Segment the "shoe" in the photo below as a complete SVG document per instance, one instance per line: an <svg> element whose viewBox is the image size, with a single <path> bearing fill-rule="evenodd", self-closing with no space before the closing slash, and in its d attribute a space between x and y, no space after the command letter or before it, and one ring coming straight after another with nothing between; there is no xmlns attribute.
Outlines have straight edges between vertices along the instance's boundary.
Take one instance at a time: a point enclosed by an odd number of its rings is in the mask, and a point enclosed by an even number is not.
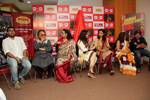
<svg viewBox="0 0 150 100"><path fill-rule="evenodd" d="M25 79L23 77L19 79L19 80L21 84L25 84Z"/></svg>
<svg viewBox="0 0 150 100"><path fill-rule="evenodd" d="M111 76L115 74L114 70L111 70L110 73Z"/></svg>
<svg viewBox="0 0 150 100"><path fill-rule="evenodd" d="M97 77L93 76L95 75L89 72L88 75L89 78L91 78L95 79Z"/></svg>
<svg viewBox="0 0 150 100"><path fill-rule="evenodd" d="M108 65L104 63L103 65L103 69L104 68Z"/></svg>
<svg viewBox="0 0 150 100"><path fill-rule="evenodd" d="M15 89L17 90L21 89L21 87L19 83L19 81L17 81L14 85Z"/></svg>
<svg viewBox="0 0 150 100"><path fill-rule="evenodd" d="M141 70L137 69L137 74L141 72Z"/></svg>

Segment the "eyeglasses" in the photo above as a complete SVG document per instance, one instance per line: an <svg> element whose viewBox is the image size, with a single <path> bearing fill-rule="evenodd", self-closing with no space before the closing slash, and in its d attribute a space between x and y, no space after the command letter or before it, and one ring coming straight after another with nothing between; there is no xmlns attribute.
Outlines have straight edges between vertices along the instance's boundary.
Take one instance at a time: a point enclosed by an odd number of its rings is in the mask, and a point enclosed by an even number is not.
<svg viewBox="0 0 150 100"><path fill-rule="evenodd" d="M46 34L41 34L41 36L46 36Z"/></svg>

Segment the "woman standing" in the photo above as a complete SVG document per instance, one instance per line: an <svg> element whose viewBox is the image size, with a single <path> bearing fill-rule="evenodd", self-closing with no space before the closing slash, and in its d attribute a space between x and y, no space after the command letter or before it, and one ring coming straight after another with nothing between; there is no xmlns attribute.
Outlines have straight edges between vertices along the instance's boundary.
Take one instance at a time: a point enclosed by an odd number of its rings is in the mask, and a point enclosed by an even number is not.
<svg viewBox="0 0 150 100"><path fill-rule="evenodd" d="M52 71L54 67L54 61L52 55L51 57L52 49L50 40L46 39L46 32L43 30L39 30L37 34L37 40L35 42L34 46L35 52L35 56L34 56L32 64L35 69L40 77L40 78L44 78L49 77L53 74L53 71Z"/></svg>

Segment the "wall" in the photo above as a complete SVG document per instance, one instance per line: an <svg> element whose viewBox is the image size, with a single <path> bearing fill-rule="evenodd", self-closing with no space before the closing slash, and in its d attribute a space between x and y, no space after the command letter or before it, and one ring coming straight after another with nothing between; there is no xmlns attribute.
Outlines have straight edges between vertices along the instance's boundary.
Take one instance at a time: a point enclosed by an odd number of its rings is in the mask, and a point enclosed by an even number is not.
<svg viewBox="0 0 150 100"><path fill-rule="evenodd" d="M18 12L14 9L9 7L0 7L0 8L1 11L12 12L10 11L14 12ZM11 11L11 9L12 9L12 10Z"/></svg>
<svg viewBox="0 0 150 100"><path fill-rule="evenodd" d="M122 15L130 13L135 13L136 11L136 0L103 0L103 5L106 6L114 6L115 10L115 36L114 34L115 38L116 39L117 39L119 34L122 30Z"/></svg>
<svg viewBox="0 0 150 100"><path fill-rule="evenodd" d="M80 6L84 5L95 6L102 6L102 4L103 0L58 0L58 5L71 5Z"/></svg>
<svg viewBox="0 0 150 100"><path fill-rule="evenodd" d="M144 37L145 37L148 43L148 45L147 49L150 50L150 0L137 0L136 3L136 10L137 14L139 12L144 12L145 14L145 33Z"/></svg>

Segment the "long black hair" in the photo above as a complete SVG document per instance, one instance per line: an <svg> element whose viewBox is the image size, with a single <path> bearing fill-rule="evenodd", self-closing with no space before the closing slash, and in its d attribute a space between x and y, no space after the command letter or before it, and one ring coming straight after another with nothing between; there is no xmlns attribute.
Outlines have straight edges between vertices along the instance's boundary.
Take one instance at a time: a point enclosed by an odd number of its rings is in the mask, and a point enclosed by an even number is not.
<svg viewBox="0 0 150 100"><path fill-rule="evenodd" d="M66 29L63 29L63 30L67 35L67 39L70 40L73 38L70 31Z"/></svg>
<svg viewBox="0 0 150 100"><path fill-rule="evenodd" d="M78 39L79 40L83 41L85 44L87 41L87 37L86 36L88 31L86 30L82 30L80 33L80 35Z"/></svg>
<svg viewBox="0 0 150 100"><path fill-rule="evenodd" d="M87 35L88 31L86 30L82 30L80 33L78 40L81 40L84 44L88 43L86 35ZM79 48L76 44L76 55L79 56Z"/></svg>
<svg viewBox="0 0 150 100"><path fill-rule="evenodd" d="M130 32L126 32L125 35L125 40L128 41L130 40Z"/></svg>
<svg viewBox="0 0 150 100"><path fill-rule="evenodd" d="M123 43L125 39L126 32L120 32L119 37L118 35L117 41L120 41L120 43Z"/></svg>
<svg viewBox="0 0 150 100"><path fill-rule="evenodd" d="M134 36L137 34L143 35L142 34L141 30L135 30L134 32Z"/></svg>
<svg viewBox="0 0 150 100"><path fill-rule="evenodd" d="M98 34L97 38L101 38L99 36L99 32L102 31L103 32L102 41L105 42L106 40L107 33L106 32L104 29L100 29L98 30Z"/></svg>

